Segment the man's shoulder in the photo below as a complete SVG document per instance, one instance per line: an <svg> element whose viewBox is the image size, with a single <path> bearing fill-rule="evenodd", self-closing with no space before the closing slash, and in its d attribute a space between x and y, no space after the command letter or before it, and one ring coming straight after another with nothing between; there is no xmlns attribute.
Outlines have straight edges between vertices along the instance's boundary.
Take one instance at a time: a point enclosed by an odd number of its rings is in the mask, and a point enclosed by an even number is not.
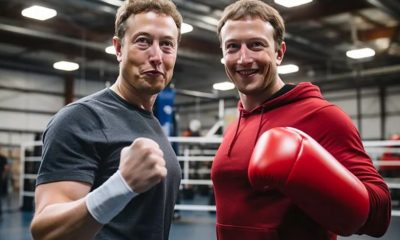
<svg viewBox="0 0 400 240"><path fill-rule="evenodd" d="M60 130L61 129L83 129L98 128L101 121L100 120L101 111L98 105L95 101L91 101L90 98L86 100L79 100L67 105L62 108L52 117L47 126L47 129L51 128Z"/></svg>
<svg viewBox="0 0 400 240"><path fill-rule="evenodd" d="M77 105L91 106L95 106L98 105L103 102L109 101L110 99L109 89L103 89L101 90L96 92L77 100L67 105L66 107L70 107L71 106L73 107Z"/></svg>
<svg viewBox="0 0 400 240"><path fill-rule="evenodd" d="M105 102L109 101L110 97L108 93L108 89L104 89L87 96L86 96L71 103L70 103L62 108L60 110L56 115L56 116L61 115L71 115L71 114L79 117L81 114L87 116L88 114L92 114L100 110L103 105L104 107L104 102Z"/></svg>

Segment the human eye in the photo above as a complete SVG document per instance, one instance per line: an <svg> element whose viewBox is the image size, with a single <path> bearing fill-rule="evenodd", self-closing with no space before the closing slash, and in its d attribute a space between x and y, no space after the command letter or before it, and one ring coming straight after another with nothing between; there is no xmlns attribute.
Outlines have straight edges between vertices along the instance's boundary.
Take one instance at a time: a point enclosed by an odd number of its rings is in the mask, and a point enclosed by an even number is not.
<svg viewBox="0 0 400 240"><path fill-rule="evenodd" d="M259 41L254 41L250 43L249 44L249 49L255 50L259 50L263 49L266 45L263 42Z"/></svg>
<svg viewBox="0 0 400 240"><path fill-rule="evenodd" d="M167 40L165 41L161 41L160 46L164 51L169 52L167 51L172 51L175 47L175 45L173 41Z"/></svg>
<svg viewBox="0 0 400 240"><path fill-rule="evenodd" d="M227 43L225 47L225 49L228 53L233 52L234 52L240 49L240 45L236 43Z"/></svg>
<svg viewBox="0 0 400 240"><path fill-rule="evenodd" d="M147 37L142 36L135 39L135 44L136 44L140 47L142 48L146 48L150 46L151 44L151 39L150 39Z"/></svg>

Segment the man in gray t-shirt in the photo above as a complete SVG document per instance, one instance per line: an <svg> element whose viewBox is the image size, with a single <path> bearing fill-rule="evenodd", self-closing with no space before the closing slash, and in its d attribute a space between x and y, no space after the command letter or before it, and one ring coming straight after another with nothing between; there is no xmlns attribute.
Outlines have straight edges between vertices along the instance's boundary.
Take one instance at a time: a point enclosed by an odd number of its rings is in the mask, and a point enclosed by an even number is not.
<svg viewBox="0 0 400 240"><path fill-rule="evenodd" d="M173 150L162 130L158 121L151 112L158 93L170 83L175 65L182 18L172 1L166 0L152 1L148 0L124 1L117 13L113 42L116 52L120 73L116 81L111 87L84 98L65 107L56 114L49 123L43 136L43 154L38 176L35 194L35 213L31 227L31 232L34 239L132 239L157 240L168 239L170 226L181 177L181 170Z"/></svg>

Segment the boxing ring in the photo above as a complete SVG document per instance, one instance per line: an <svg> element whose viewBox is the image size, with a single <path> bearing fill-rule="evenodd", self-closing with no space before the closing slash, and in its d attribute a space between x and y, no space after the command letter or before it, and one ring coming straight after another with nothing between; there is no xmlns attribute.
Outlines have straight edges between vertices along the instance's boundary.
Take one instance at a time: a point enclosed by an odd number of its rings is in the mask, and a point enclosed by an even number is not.
<svg viewBox="0 0 400 240"><path fill-rule="evenodd" d="M193 146L202 147L202 150L207 150L212 152L213 147L211 146L219 145L223 138L209 137L170 137L169 139L171 143L178 143L179 147L179 151L177 151L178 159L183 167L182 166L183 175L181 183L182 186L189 185L207 185L212 186L212 182L211 179L193 179L189 177L192 169L190 169L190 162L213 162L213 156L205 155L199 155L199 150L193 150ZM388 178L385 177L385 181L391 191L400 191L400 141L364 141L363 143L366 151L372 159L374 165L378 170L384 166L389 166L394 168L398 168L397 176ZM215 205L191 205L177 204L175 208L179 210L204 211L215 211ZM381 160L381 156L388 152L395 154L399 156L399 160L393 159ZM400 216L400 210L394 209L392 211L392 216ZM400 201L400 199L396 199L395 201Z"/></svg>
<svg viewBox="0 0 400 240"><path fill-rule="evenodd" d="M210 178L211 166L214 156L222 139L221 137L168 137L175 151L182 170L181 191L190 187L201 186L207 188L212 189L212 182ZM371 158L375 167L383 176L391 192L400 194L400 141L363 141L364 147ZM41 147L42 142L36 141L35 142L23 143L21 146L20 183L20 197L19 199L21 207L28 205L33 204L34 190L36 175L41 159L40 155L35 155ZM176 203L175 210L194 211L216 211L215 204L186 204ZM392 216L400 216L400 198L392 201L397 204L397 208L392 208ZM381 170L385 168L391 169L391 176L386 176ZM384 159L383 161L382 156L387 153L391 153L387 156L395 156ZM26 201L32 201L32 203L26 203Z"/></svg>
<svg viewBox="0 0 400 240"><path fill-rule="evenodd" d="M400 216L400 141L387 140L385 141L362 141L366 151L371 158L375 167L380 173L384 177L385 181L389 188L392 194L392 203L395 203L398 207L394 209L392 206L392 216ZM390 171L390 174L386 174L386 171ZM396 197L393 198L394 193Z"/></svg>

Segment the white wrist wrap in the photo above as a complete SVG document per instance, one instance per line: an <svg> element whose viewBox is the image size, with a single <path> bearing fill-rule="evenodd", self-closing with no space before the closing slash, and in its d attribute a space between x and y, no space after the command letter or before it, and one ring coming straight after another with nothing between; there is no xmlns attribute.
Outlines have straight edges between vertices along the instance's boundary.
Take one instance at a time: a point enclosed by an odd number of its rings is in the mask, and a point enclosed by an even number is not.
<svg viewBox="0 0 400 240"><path fill-rule="evenodd" d="M109 179L96 189L89 193L86 198L86 202L87 208L89 212L97 221L103 225L107 223L113 218L128 204L130 200L138 194L133 191L126 182L123 178L119 170L109 178Z"/></svg>

